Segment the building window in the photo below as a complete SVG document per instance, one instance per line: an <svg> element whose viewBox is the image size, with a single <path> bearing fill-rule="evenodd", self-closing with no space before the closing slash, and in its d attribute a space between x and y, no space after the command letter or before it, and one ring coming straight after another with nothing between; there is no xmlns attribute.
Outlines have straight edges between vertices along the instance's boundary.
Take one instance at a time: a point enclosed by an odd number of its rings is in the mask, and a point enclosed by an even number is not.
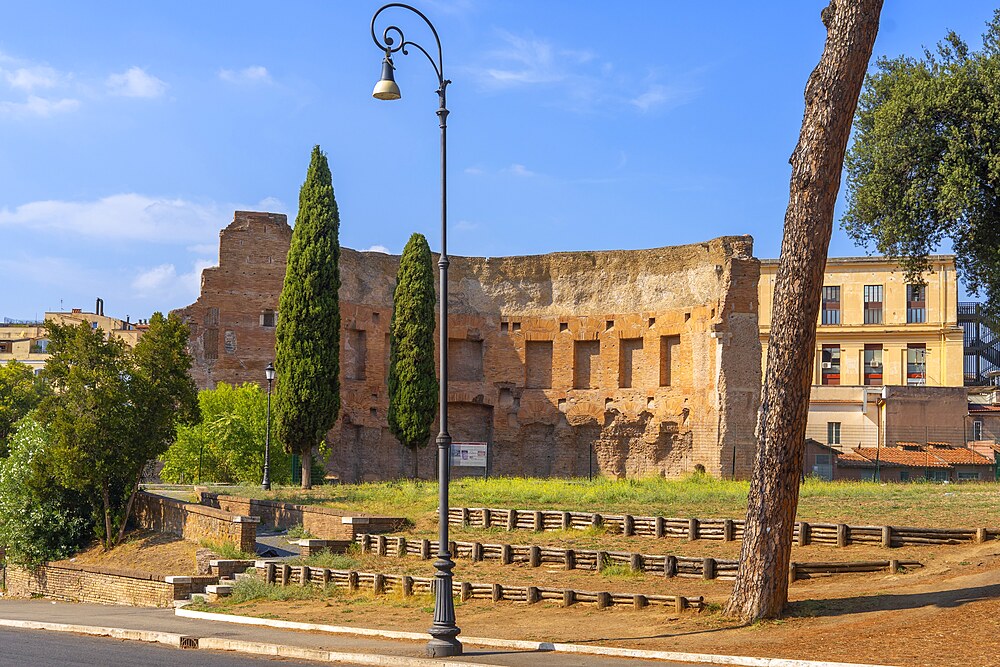
<svg viewBox="0 0 1000 667"><path fill-rule="evenodd" d="M980 479L980 472L958 472L957 477L959 481L976 481Z"/></svg>
<svg viewBox="0 0 1000 667"><path fill-rule="evenodd" d="M482 340L456 339L450 339L448 347L448 361L451 379L459 381L471 381L480 382L484 380L483 359L483 344Z"/></svg>
<svg viewBox="0 0 1000 667"><path fill-rule="evenodd" d="M366 380L367 344L367 331L355 329L347 329L345 333L343 362L345 379L352 380Z"/></svg>
<svg viewBox="0 0 1000 667"><path fill-rule="evenodd" d="M906 384L913 386L922 386L926 384L926 344L908 344L906 352Z"/></svg>
<svg viewBox="0 0 1000 667"><path fill-rule="evenodd" d="M624 338L619 340L619 387L624 388L631 388L636 380L640 377L642 366L642 362L643 338Z"/></svg>
<svg viewBox="0 0 1000 667"><path fill-rule="evenodd" d="M680 335L672 336L661 336L660 341L660 386L670 386L673 382L677 380L676 373L676 367L680 360Z"/></svg>
<svg viewBox="0 0 1000 667"><path fill-rule="evenodd" d="M840 325L840 286L824 286L822 294L822 316L821 323L824 325Z"/></svg>
<svg viewBox="0 0 1000 667"><path fill-rule="evenodd" d="M883 352L881 344L865 344L863 355L864 377L864 384L877 386L883 384L883 373L882 360Z"/></svg>
<svg viewBox="0 0 1000 667"><path fill-rule="evenodd" d="M983 433L984 435L984 423L982 419L977 419L973 421L973 441L979 441L984 440Z"/></svg>
<svg viewBox="0 0 1000 667"><path fill-rule="evenodd" d="M274 328L276 325L276 315L275 311L271 310L266 310L261 313L260 320L261 326L265 328Z"/></svg>
<svg viewBox="0 0 1000 667"><path fill-rule="evenodd" d="M947 481L948 477L948 471L941 469L933 469L926 472L925 476L927 480L938 482L942 482Z"/></svg>
<svg viewBox="0 0 1000 667"><path fill-rule="evenodd" d="M573 385L575 389L587 389L599 387L600 342L596 340L575 340L574 345L574 365L573 374L574 380Z"/></svg>
<svg viewBox="0 0 1000 667"><path fill-rule="evenodd" d="M550 389L552 385L553 350L553 341L527 341L525 351L526 388Z"/></svg>
<svg viewBox="0 0 1000 667"><path fill-rule="evenodd" d="M910 479L910 474L908 470L903 470L899 472L900 480L901 481L909 481Z"/></svg>
<svg viewBox="0 0 1000 667"><path fill-rule="evenodd" d="M912 284L907 286L907 323L926 323L926 285L921 285Z"/></svg>
<svg viewBox="0 0 1000 667"><path fill-rule="evenodd" d="M883 285L866 285L864 288L864 324L881 324L883 321Z"/></svg>
<svg viewBox="0 0 1000 667"><path fill-rule="evenodd" d="M841 351L839 346L831 346L823 345L821 353L821 384L826 385L840 385Z"/></svg>
<svg viewBox="0 0 1000 667"><path fill-rule="evenodd" d="M841 444L841 422L827 422L827 444L832 446Z"/></svg>

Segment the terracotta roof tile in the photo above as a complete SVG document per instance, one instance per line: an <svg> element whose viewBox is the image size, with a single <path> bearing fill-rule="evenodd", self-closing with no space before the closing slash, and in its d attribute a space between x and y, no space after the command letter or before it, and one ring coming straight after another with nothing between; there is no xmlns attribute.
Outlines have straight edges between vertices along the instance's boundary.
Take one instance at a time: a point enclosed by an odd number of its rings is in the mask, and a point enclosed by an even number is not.
<svg viewBox="0 0 1000 667"><path fill-rule="evenodd" d="M893 465L905 467L926 468L952 468L950 464L929 451L914 451L893 447L883 447L879 448L856 448L854 451L874 463L877 457L882 465Z"/></svg>
<svg viewBox="0 0 1000 667"><path fill-rule="evenodd" d="M940 448L936 447L931 449L931 453L935 456L950 464L969 465L992 465L993 462L981 455L969 449L956 447Z"/></svg>

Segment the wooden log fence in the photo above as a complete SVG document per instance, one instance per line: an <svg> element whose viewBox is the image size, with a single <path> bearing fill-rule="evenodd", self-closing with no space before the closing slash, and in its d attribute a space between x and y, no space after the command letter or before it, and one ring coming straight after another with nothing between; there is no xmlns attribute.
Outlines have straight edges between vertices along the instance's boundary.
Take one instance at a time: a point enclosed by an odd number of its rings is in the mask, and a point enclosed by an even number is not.
<svg viewBox="0 0 1000 667"><path fill-rule="evenodd" d="M531 510L463 507L449 509L449 524L471 527L503 528L509 531L526 530L537 532L573 529L603 528L622 535L691 540L737 541L743 538L745 520L735 519L676 518L543 510ZM907 546L968 544L1000 539L1000 528L962 528L950 529L890 526L871 526L825 523L813 523L801 521L794 528L793 543L801 546L816 544L844 547L854 544L880 545L887 548Z"/></svg>
<svg viewBox="0 0 1000 667"><path fill-rule="evenodd" d="M703 597L606 592L531 586L512 586L493 583L480 583L453 581L453 595L463 601L481 599L495 602L506 601L534 604L543 601L558 602L562 607L577 604L594 604L599 608L624 605L639 610L649 606L669 607L678 612L686 610L701 611L705 605ZM405 575L363 572L306 566L274 566L270 564L262 570L267 584L286 586L335 586L354 591L369 591L375 594L411 596L432 593L434 578Z"/></svg>
<svg viewBox="0 0 1000 667"><path fill-rule="evenodd" d="M495 560L505 565L525 563L532 567L559 566L566 570L580 570L601 571L610 566L628 566L631 570L672 578L735 580L739 561L702 557L688 557L671 555L592 550L569 549L547 546L504 544L486 544L478 542L452 541L449 549L453 557L470 559L474 561ZM359 534L355 537L363 553L392 557L415 556L427 560L437 553L438 542L431 540L368 534ZM794 578L790 570L790 580L808 578L813 575L860 572L897 571L901 568L923 567L918 561L891 561L887 560L823 563L797 563L798 573Z"/></svg>

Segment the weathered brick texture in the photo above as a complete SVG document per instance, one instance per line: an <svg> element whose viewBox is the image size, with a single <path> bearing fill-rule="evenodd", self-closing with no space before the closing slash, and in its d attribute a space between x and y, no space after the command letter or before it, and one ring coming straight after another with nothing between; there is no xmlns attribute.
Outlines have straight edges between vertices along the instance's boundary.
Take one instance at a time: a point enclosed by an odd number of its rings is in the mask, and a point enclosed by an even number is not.
<svg viewBox="0 0 1000 667"><path fill-rule="evenodd" d="M214 494L201 491L201 503L209 507L258 518L263 525L283 529L299 526L318 538L329 540L353 540L356 534L392 532L403 527L406 522L404 518L356 514L348 514L342 511L313 505L301 505L268 500L244 498Z"/></svg>
<svg viewBox="0 0 1000 667"><path fill-rule="evenodd" d="M189 503L146 492L139 492L134 503L134 519L137 525L149 530L177 535L186 540L197 542L203 540L234 543L240 550L250 553L255 553L256 545L256 527L259 520L249 515L241 515L197 504Z"/></svg>
<svg viewBox="0 0 1000 667"><path fill-rule="evenodd" d="M590 473L622 477L686 475L700 465L716 476L747 476L754 455L753 429L761 385L760 346L757 326L759 263L752 255L751 237L722 237L704 243L646 250L558 253L537 256L490 258L451 257L449 320L449 430L455 442L489 442L491 475L581 476ZM265 325L267 314L277 308L290 232L283 215L239 212L220 236L220 267L205 270L198 301L178 311L192 329L193 374L200 387L264 380L263 367L273 359L274 329ZM327 436L332 453L326 470L346 482L409 476L415 455L395 441L386 426L388 333L398 256L344 249L341 256L342 374L342 415ZM436 474L434 443L416 452L422 477Z"/></svg>
<svg viewBox="0 0 1000 667"><path fill-rule="evenodd" d="M217 582L219 577L173 577L142 572L81 565L64 564L54 565L50 564L33 569L16 566L8 566L6 573L7 594L17 597L28 597L35 595L71 601L147 607L162 607L171 606L174 600L187 599L193 588L203 589L204 585Z"/></svg>

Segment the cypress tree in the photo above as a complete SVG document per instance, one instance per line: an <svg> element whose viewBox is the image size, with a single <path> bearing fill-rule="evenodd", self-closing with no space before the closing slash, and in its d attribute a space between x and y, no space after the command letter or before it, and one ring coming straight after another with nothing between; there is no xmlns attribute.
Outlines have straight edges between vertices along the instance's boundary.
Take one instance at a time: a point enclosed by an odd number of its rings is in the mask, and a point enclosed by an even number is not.
<svg viewBox="0 0 1000 667"><path fill-rule="evenodd" d="M340 409L339 357L340 339L339 286L339 214L333 191L331 174L326 157L317 144L313 149L306 179L300 190L299 208L288 254L286 273L279 303L279 315L276 330L276 382L274 399L275 435L287 452L301 456L302 488L311 488L310 474L313 448L319 446L336 420Z"/></svg>
<svg viewBox="0 0 1000 667"><path fill-rule="evenodd" d="M390 327L389 409L388 416L389 427L400 443L413 451L413 477L417 478L418 470L417 450L427 445L430 438L430 430L438 405L439 386L435 372L434 345L435 311L434 271L430 249L423 235L414 233L408 242L401 257L393 299L393 311Z"/></svg>

